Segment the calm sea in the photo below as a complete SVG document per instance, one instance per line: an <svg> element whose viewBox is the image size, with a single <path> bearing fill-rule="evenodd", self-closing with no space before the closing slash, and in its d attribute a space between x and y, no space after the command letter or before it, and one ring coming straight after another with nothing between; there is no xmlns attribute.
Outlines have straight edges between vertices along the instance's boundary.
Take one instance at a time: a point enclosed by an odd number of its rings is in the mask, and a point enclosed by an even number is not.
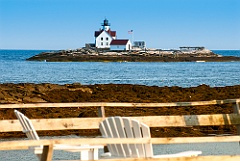
<svg viewBox="0 0 240 161"><path fill-rule="evenodd" d="M111 83L126 84L139 84L151 86L173 86L190 87L204 84L212 86L225 86L240 85L240 62L210 62L198 63L194 62L154 63L148 63L128 62L124 63L114 62L109 63L95 62L42 62L24 61L28 58L43 51L37 50L0 50L0 83L43 83L70 84L76 82L83 84L107 84ZM238 142L230 142L228 143L213 143L191 144L156 145L153 148L155 154L163 154L174 153L187 150L201 150L204 155L240 155L240 148ZM0 151L0 161L32 161L37 160L33 153L27 150L21 150L19 151ZM54 151L54 155L53 159L79 159L79 153L70 153L59 151ZM236 56L240 57L240 50L214 50L215 53L226 56Z"/></svg>
<svg viewBox="0 0 240 161"><path fill-rule="evenodd" d="M201 63L193 62L170 62L166 63L162 62L124 62L126 63L112 62L107 63L103 62L46 62L26 61L26 59L43 51L39 50L0 50L0 83L43 83L66 84L76 83L77 82L83 84L107 84L111 83L116 84L138 84L152 86L172 86L191 87L203 84L209 85L213 87L218 86L225 86L240 85L240 62L205 62ZM240 57L240 50L214 50L215 53L226 56L236 56Z"/></svg>

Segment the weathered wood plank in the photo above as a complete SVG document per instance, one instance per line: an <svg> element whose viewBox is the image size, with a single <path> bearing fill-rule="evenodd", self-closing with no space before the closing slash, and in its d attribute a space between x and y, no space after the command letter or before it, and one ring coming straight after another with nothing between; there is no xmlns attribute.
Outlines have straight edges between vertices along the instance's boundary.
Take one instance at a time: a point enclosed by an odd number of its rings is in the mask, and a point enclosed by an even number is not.
<svg viewBox="0 0 240 161"><path fill-rule="evenodd" d="M236 161L240 160L240 155L233 156L229 155L224 155L226 156L205 156L191 157L187 157L171 158L132 158L116 159L101 159L101 161Z"/></svg>
<svg viewBox="0 0 240 161"><path fill-rule="evenodd" d="M105 159L101 159L101 161L238 161L240 159L240 155L233 156L229 155L226 155L222 156L204 156L192 157L188 157L172 158L129 158L119 159L115 158ZM72 160L60 160L63 161L74 161Z"/></svg>
<svg viewBox="0 0 240 161"><path fill-rule="evenodd" d="M45 145L43 148L43 152L41 156L41 161L52 161L53 151L53 145Z"/></svg>
<svg viewBox="0 0 240 161"><path fill-rule="evenodd" d="M103 118L61 118L57 119L31 119L31 121L33 124L36 130L61 130L80 129L97 129L99 125L99 122L103 120ZM19 121L17 120L0 120L0 132L23 131Z"/></svg>
<svg viewBox="0 0 240 161"><path fill-rule="evenodd" d="M238 104L240 104L238 101L237 103L233 105L233 107L234 113L240 115L240 105ZM240 124L238 124L237 126L236 124L237 132L240 136Z"/></svg>
<svg viewBox="0 0 240 161"><path fill-rule="evenodd" d="M81 138L53 139L31 140L27 140L7 141L1 141L0 144L0 150L9 150L9 147L12 147L12 151L14 147L17 149L24 148L24 150L26 146L33 146L46 145L63 144L78 145L82 144L99 145L113 144L122 143L144 143L161 144L170 144L191 143L196 143L217 142L237 142L240 140L240 136L221 136L217 137L182 137L162 138Z"/></svg>
<svg viewBox="0 0 240 161"><path fill-rule="evenodd" d="M104 106L100 106L102 107L98 107L98 117L103 117L104 119L105 115L105 110Z"/></svg>
<svg viewBox="0 0 240 161"><path fill-rule="evenodd" d="M128 103L108 102L89 102L69 103L41 103L21 104L2 104L1 103L0 108L30 108L49 107L102 107L100 106L109 107L169 107L184 106L188 106L207 105L211 105L220 104L233 103L240 102L240 99L226 99L224 100L219 100L203 101L187 102L183 102L163 103Z"/></svg>
<svg viewBox="0 0 240 161"><path fill-rule="evenodd" d="M240 136L215 136L213 137L178 137L162 138L151 138L151 143L154 144L172 144L189 143L199 143L216 142L238 142L240 138Z"/></svg>
<svg viewBox="0 0 240 161"><path fill-rule="evenodd" d="M28 146L18 146L14 147L16 146L10 147L11 146L7 147L0 147L0 150L28 150L29 149ZM0 141L0 143L1 143L1 142Z"/></svg>
<svg viewBox="0 0 240 161"><path fill-rule="evenodd" d="M140 121L146 124L151 127L176 127L199 126L203 126L226 125L235 125L240 124L240 115L236 114L215 114L211 115L194 115L172 116L152 116L134 117L130 117ZM95 118L63 118L41 119L31 119L32 122L36 130L60 130L83 129L99 129L99 124L104 118L97 117ZM1 126L0 132L22 131L22 128L18 120L0 120L0 128Z"/></svg>
<svg viewBox="0 0 240 161"><path fill-rule="evenodd" d="M200 101L196 102L186 102L164 103L98 103L47 103L25 104L20 104L0 105L0 108L26 108L49 107L101 107L101 115L104 115L104 107L167 107L186 106L207 105L231 103L236 103L235 108L235 114L225 114L203 115L168 116L156 116L134 117L130 117L145 123L151 127L177 127L181 126L185 127L190 126L203 126L226 125L240 125L239 105L240 99L228 99L226 100ZM8 150L27 149L28 146L33 146L44 145L44 152L41 160L50 161L52 157L53 149L53 144L102 144L104 145L114 143L143 143L164 144L189 143L221 142L237 142L240 140L240 136L223 136L221 137L185 137L163 138L145 138L137 139L127 138L122 139L110 138L96 138L64 139L40 140L5 141L0 142L0 150ZM65 118L63 119L33 119L32 121L37 130L58 130L81 129L97 129L100 122L104 118ZM231 161L240 160L240 155L236 156L204 156L188 158L166 158L156 159L151 158L143 159L145 158L137 159L123 159L127 161L161 160L162 161ZM0 120L0 132L22 131L20 124L17 120ZM120 161L121 159L108 159L105 161Z"/></svg>
<svg viewBox="0 0 240 161"><path fill-rule="evenodd" d="M235 156L230 156L231 155L227 156L204 156L192 157L188 157L172 158L137 158L139 159L134 158L118 159L101 159L101 161L124 161L122 160L127 161L236 161L240 159L240 156L239 155Z"/></svg>

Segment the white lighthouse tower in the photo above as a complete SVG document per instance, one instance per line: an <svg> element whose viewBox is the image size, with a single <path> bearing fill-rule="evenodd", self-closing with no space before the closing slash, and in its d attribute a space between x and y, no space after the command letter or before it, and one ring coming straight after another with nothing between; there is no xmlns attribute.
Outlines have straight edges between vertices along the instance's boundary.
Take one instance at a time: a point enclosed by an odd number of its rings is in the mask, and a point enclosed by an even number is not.
<svg viewBox="0 0 240 161"><path fill-rule="evenodd" d="M103 30L108 31L110 28L110 24L107 19L105 19L102 25L103 26Z"/></svg>

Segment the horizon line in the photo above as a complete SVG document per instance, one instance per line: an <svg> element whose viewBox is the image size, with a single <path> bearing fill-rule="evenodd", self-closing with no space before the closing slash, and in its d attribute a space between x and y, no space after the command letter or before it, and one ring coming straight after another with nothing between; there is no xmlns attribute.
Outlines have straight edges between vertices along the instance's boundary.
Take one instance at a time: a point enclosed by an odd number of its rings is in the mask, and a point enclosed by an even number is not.
<svg viewBox="0 0 240 161"><path fill-rule="evenodd" d="M13 49L7 48L0 48L0 50L71 50L78 49L80 48L68 49L27 49L19 48L21 49L17 48L11 48ZM240 48L238 49L210 49L206 48L204 49L213 50L240 50ZM157 49L165 49L163 48L154 48ZM82 48L84 47L79 47ZM170 48L173 49L175 48Z"/></svg>

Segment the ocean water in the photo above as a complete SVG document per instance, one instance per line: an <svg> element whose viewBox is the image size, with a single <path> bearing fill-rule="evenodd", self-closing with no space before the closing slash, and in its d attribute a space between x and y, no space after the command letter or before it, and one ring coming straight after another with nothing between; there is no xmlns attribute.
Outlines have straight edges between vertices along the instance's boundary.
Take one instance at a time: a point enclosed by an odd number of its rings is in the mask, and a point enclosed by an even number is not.
<svg viewBox="0 0 240 161"><path fill-rule="evenodd" d="M107 63L99 62L43 62L25 61L26 59L43 51L37 50L0 50L0 83L44 83L69 84L77 82L83 84L107 84L111 83L126 84L139 84L151 86L172 86L191 87L205 84L213 87L218 86L225 86L240 85L240 62L206 62L202 63L190 62L153 62L146 63L140 62L128 62L124 63L114 62ZM189 144L157 145L153 145L154 154L166 154L189 150L200 150L204 153L201 155L240 155L240 147L238 142L231 142L227 143L211 143ZM28 150L16 150L12 151L0 151L0 161L4 161L8 160L15 161L31 161L38 160L32 152ZM60 151L54 151L53 160L62 159L79 159L79 153L71 153ZM240 50L216 50L215 53L226 56L236 56L240 57ZM101 149L99 153L103 153Z"/></svg>
<svg viewBox="0 0 240 161"><path fill-rule="evenodd" d="M192 87L198 86L204 84L214 87L219 86L225 86L240 85L240 62L177 62L126 62L122 63L116 62L107 62L109 63L101 62L48 62L26 61L26 59L44 51L38 50L0 50L0 83L44 83L65 84L80 83L85 85L94 84L107 84L111 83L116 84L138 84L150 86L169 86ZM214 50L215 53L226 56L236 56L240 57L240 50Z"/></svg>

